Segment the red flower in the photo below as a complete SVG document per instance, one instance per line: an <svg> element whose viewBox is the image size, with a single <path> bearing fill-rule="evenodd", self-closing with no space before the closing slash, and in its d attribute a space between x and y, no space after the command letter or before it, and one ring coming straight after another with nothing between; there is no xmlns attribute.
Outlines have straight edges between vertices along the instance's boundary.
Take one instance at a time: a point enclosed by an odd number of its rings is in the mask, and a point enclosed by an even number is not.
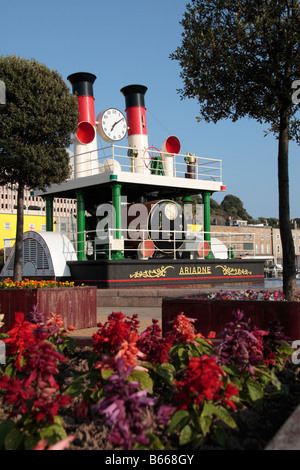
<svg viewBox="0 0 300 470"><path fill-rule="evenodd" d="M36 342L36 338L34 334L34 330L38 327L36 325L24 320L24 313L18 312L15 315L15 323L12 329L7 332L8 338L4 339L4 341L8 346L8 355L13 355L18 354L15 364L18 370L21 370L21 359L23 355L24 351Z"/></svg>
<svg viewBox="0 0 300 470"><path fill-rule="evenodd" d="M276 354L272 352L270 352L267 357L267 358L264 362L266 366L273 365L277 364L276 363L275 361L276 357Z"/></svg>
<svg viewBox="0 0 300 470"><path fill-rule="evenodd" d="M219 404L223 403L234 409L237 407L231 398L239 394L239 389L231 383L227 384L224 391L224 379L226 375L223 369L217 364L217 358L204 354L199 357L191 357L187 368L185 374L180 381L175 382L175 386L180 390L176 397L180 404L178 409L186 409L193 405L199 406L203 404L204 400L218 402Z"/></svg>
<svg viewBox="0 0 300 470"><path fill-rule="evenodd" d="M233 384L229 383L226 388L224 392L224 397L226 397L222 400L229 406L233 409L236 409L236 406L232 400L229 399L233 397L234 396L238 396L239 392L239 389L235 386Z"/></svg>
<svg viewBox="0 0 300 470"><path fill-rule="evenodd" d="M215 358L205 354L199 357L191 357L184 376L181 380L174 384L179 388L179 393L176 398L181 402L179 408L186 409L189 405L193 403L197 405L202 404L204 400L212 400L220 398L220 391L223 384L222 379L224 375L224 371L218 365Z"/></svg>
<svg viewBox="0 0 300 470"><path fill-rule="evenodd" d="M131 332L129 335L128 339L123 341L124 342L120 345L120 349L118 353L116 354L115 359L122 357L126 366L131 366L131 365L135 366L139 357L144 356L139 350L137 346L138 335L139 334L135 332Z"/></svg>
<svg viewBox="0 0 300 470"><path fill-rule="evenodd" d="M139 323L137 319L137 315L135 315L130 319L124 315L120 312L116 313L113 313L108 317L108 321L102 325L103 324L99 323L99 329L97 333L93 335L93 340L94 350L100 354L105 353L109 353L113 355L117 354L120 350L121 346L124 342L129 341L130 333L133 332L137 332Z"/></svg>
<svg viewBox="0 0 300 470"><path fill-rule="evenodd" d="M36 392L35 399L31 413L38 422L45 418L51 423L54 423L54 418L58 413L59 408L63 407L71 403L71 397L68 395L63 395L54 388L46 387Z"/></svg>
<svg viewBox="0 0 300 470"><path fill-rule="evenodd" d="M10 414L11 417L18 415L20 413L25 415L28 411L29 407L28 403L33 398L35 393L34 388L31 387L29 388L25 386L25 379L20 380L19 378L10 378L7 376L3 376L0 380L0 388L7 390L4 396L4 400L13 405L14 405Z"/></svg>
<svg viewBox="0 0 300 470"><path fill-rule="evenodd" d="M188 343L193 341L196 335L195 330L193 325L192 323L196 320L190 319L188 319L183 313L178 315L175 319L173 323L173 333L175 336L175 341L178 342L184 342Z"/></svg>
<svg viewBox="0 0 300 470"><path fill-rule="evenodd" d="M195 338L205 338L201 333L196 333L193 323L197 320L188 318L182 313L177 316L173 322L173 329L169 335L170 339L172 338L173 343L190 343L194 342ZM208 333L208 338L215 338L215 333L213 332Z"/></svg>
<svg viewBox="0 0 300 470"><path fill-rule="evenodd" d="M21 371L29 372L29 376L26 381L26 385L28 386L34 383L42 388L44 384L48 382L51 387L55 388L59 388L53 375L58 373L58 363L66 361L67 359L55 350L52 344L43 341L39 341L28 349L26 353L26 363Z"/></svg>
<svg viewBox="0 0 300 470"><path fill-rule="evenodd" d="M173 338L170 334L167 338L162 338L161 333L161 329L158 324L158 319L152 319L152 325L148 326L144 332L140 336L137 343L137 347L145 354L145 361L152 363L163 363L168 362L168 356L169 350L173 343Z"/></svg>

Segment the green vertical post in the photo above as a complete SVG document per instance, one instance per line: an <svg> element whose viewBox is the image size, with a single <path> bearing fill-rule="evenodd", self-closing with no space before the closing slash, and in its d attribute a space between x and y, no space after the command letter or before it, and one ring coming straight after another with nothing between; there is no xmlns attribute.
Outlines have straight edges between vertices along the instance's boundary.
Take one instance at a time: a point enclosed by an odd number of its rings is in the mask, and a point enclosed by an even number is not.
<svg viewBox="0 0 300 470"><path fill-rule="evenodd" d="M208 255L207 254L206 259L214 259L213 255L211 251L211 238L210 211L210 199L211 193L209 192L204 192L202 195L203 199L204 211L204 240L208 242L210 247L210 251Z"/></svg>
<svg viewBox="0 0 300 470"><path fill-rule="evenodd" d="M114 183L112 186L112 196L113 204L115 215L114 228L116 229L115 234L115 238L117 239L121 239L121 231L122 227L121 218L122 217L121 210L121 190L122 186L118 183Z"/></svg>
<svg viewBox="0 0 300 470"><path fill-rule="evenodd" d="M51 196L46 196L46 231L53 231L53 197Z"/></svg>
<svg viewBox="0 0 300 470"><path fill-rule="evenodd" d="M112 184L112 198L114 210L114 238L120 240L122 235L122 222L121 199L121 193L122 185L116 181L117 179L117 175L111 175L111 180L116 180ZM121 250L117 250L112 253L112 259L124 259L123 254Z"/></svg>
<svg viewBox="0 0 300 470"><path fill-rule="evenodd" d="M85 256L85 204L84 193L82 190L78 190L77 193L77 246L78 260L82 260L86 259Z"/></svg>

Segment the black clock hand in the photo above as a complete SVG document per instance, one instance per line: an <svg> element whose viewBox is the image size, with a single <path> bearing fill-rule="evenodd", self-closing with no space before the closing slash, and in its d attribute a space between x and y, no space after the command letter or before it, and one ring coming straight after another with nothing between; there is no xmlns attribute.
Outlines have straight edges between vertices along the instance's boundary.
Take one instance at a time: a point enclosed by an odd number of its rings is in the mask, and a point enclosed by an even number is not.
<svg viewBox="0 0 300 470"><path fill-rule="evenodd" d="M111 131L113 130L116 125L124 119L123 116L121 119L115 122L112 126Z"/></svg>

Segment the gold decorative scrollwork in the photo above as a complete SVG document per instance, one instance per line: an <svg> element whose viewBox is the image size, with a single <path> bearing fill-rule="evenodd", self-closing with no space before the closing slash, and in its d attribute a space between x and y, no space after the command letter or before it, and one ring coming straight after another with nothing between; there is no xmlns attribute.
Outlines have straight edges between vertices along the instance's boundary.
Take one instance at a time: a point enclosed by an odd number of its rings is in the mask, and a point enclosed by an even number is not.
<svg viewBox="0 0 300 470"><path fill-rule="evenodd" d="M252 275L252 272L245 268L233 268L226 265L217 265L216 268L221 268L224 276L237 276Z"/></svg>
<svg viewBox="0 0 300 470"><path fill-rule="evenodd" d="M174 267L172 266L162 266L162 267L152 270L137 271L129 276L131 278L156 278L165 277L168 269L174 269Z"/></svg>

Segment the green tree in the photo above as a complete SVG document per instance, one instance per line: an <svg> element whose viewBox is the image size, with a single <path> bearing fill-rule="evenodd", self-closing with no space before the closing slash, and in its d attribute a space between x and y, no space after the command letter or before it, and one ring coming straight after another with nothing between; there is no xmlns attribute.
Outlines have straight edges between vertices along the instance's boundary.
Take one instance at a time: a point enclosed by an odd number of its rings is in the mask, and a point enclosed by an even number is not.
<svg viewBox="0 0 300 470"><path fill-rule="evenodd" d="M249 215L244 207L242 202L237 196L231 195L226 195L220 205L223 211L229 214L233 215L237 218L248 221L249 223L254 222L253 218Z"/></svg>
<svg viewBox="0 0 300 470"><path fill-rule="evenodd" d="M295 254L290 223L288 156L289 152L289 140L294 139L299 142L299 134L300 122L297 118L298 100L293 99L295 86L300 77L300 58L299 37L300 33L299 0L192 0L187 6L181 22L183 29L181 46L171 55L172 59L178 61L181 67L181 76L184 86L179 92L182 98L196 98L200 105L200 119L215 123L222 119L238 120L239 118L250 117L261 123L267 123L278 138L278 177L280 230L283 248L283 288L286 298L292 299L296 286Z"/></svg>
<svg viewBox="0 0 300 470"><path fill-rule="evenodd" d="M67 179L70 173L69 157L67 150L71 143L72 133L76 131L78 115L78 106L76 98L69 90L67 86L57 71L51 71L45 65L33 60L29 60L14 56L0 56L0 79L5 83L6 95L6 103L0 105L0 116L1 120L0 135L0 154L1 158L0 175L0 185L9 184L14 185L18 188L17 203L17 224L15 250L14 281L22 280L22 256L24 189L44 189L51 184L61 182Z"/></svg>

